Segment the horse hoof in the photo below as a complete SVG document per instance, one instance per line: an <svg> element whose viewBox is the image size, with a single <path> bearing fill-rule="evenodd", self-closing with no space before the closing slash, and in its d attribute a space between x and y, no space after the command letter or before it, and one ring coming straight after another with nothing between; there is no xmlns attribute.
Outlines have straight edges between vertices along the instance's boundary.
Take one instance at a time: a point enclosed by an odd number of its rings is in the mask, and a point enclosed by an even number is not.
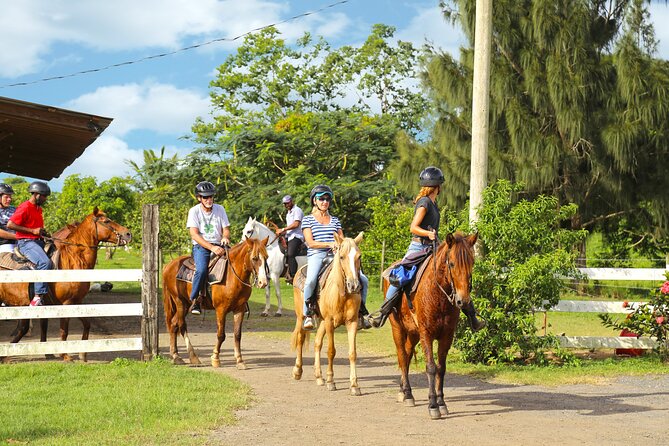
<svg viewBox="0 0 669 446"><path fill-rule="evenodd" d="M219 368L220 366L220 359L213 359L212 357L211 362L211 366L215 368Z"/></svg>
<svg viewBox="0 0 669 446"><path fill-rule="evenodd" d="M260 316L263 317L268 317L268 312L266 311L264 311L260 313Z"/></svg>
<svg viewBox="0 0 669 446"><path fill-rule="evenodd" d="M404 396L403 392L399 391L397 395L397 402L400 403L404 402Z"/></svg>
<svg viewBox="0 0 669 446"><path fill-rule="evenodd" d="M199 358L200 357L194 356L192 357L190 357L190 364L193 365L200 365L202 364Z"/></svg>
<svg viewBox="0 0 669 446"><path fill-rule="evenodd" d="M446 405L442 405L438 407L441 415L443 416L447 416L449 413L448 409Z"/></svg>
<svg viewBox="0 0 669 446"><path fill-rule="evenodd" d="M302 370L297 367L294 367L292 373L294 380L300 380L302 376Z"/></svg>
<svg viewBox="0 0 669 446"><path fill-rule="evenodd" d="M182 358L178 356L172 358L172 363L175 365L181 365L185 364Z"/></svg>
<svg viewBox="0 0 669 446"><path fill-rule="evenodd" d="M351 396L361 396L361 391L359 387L352 387L351 386L350 391Z"/></svg>
<svg viewBox="0 0 669 446"><path fill-rule="evenodd" d="M433 420L437 420L441 418L441 413L439 408L430 408L429 411L430 418Z"/></svg>
<svg viewBox="0 0 669 446"><path fill-rule="evenodd" d="M241 362L236 364L236 368L239 370L247 370L247 367L245 363L243 362Z"/></svg>
<svg viewBox="0 0 669 446"><path fill-rule="evenodd" d="M415 400L412 398L407 398L403 400L405 407L415 407Z"/></svg>
<svg viewBox="0 0 669 446"><path fill-rule="evenodd" d="M323 379L321 378L317 378L316 380L316 384L319 386L323 386L325 383Z"/></svg>
<svg viewBox="0 0 669 446"><path fill-rule="evenodd" d="M327 383L327 385L326 387L328 391L335 391L336 389L336 387L334 383Z"/></svg>
<svg viewBox="0 0 669 446"><path fill-rule="evenodd" d="M274 317L282 317L282 313L278 311L274 314Z"/></svg>
<svg viewBox="0 0 669 446"><path fill-rule="evenodd" d="M68 362L73 362L73 361L72 357L68 354L64 354L61 356L63 361Z"/></svg>

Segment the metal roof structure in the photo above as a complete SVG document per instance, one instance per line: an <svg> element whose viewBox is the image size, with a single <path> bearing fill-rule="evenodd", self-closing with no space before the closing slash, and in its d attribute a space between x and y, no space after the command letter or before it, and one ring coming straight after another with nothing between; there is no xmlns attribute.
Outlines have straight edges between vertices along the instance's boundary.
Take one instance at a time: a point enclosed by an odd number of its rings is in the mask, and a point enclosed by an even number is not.
<svg viewBox="0 0 669 446"><path fill-rule="evenodd" d="M47 180L57 177L82 154L87 147L108 127L113 119L8 98L0 97L0 172Z"/></svg>

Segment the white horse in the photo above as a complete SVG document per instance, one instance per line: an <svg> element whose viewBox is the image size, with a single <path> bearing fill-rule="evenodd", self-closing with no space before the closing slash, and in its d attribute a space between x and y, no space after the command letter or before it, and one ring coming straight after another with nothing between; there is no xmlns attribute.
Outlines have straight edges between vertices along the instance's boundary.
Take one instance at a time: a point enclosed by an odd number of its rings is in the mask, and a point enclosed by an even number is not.
<svg viewBox="0 0 669 446"><path fill-rule="evenodd" d="M268 254L267 264L269 269L270 277L274 287L278 303L278 307L275 316L282 316L282 301L279 280L282 275L284 268L284 254L281 252L276 234L264 224L251 217L250 216L243 230L242 240L248 238L263 239L268 236L270 243L266 247ZM265 289L266 304L261 316L268 317L270 310L270 284ZM296 258L298 265L298 269L306 264L306 256L298 256Z"/></svg>

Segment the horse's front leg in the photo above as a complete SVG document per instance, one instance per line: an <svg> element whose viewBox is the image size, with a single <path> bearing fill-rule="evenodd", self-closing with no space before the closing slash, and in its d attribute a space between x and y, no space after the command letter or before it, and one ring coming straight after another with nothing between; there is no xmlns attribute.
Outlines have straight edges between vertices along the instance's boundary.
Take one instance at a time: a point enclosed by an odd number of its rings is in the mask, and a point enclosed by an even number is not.
<svg viewBox="0 0 669 446"><path fill-rule="evenodd" d="M221 306L218 308L216 308L217 328L217 341L214 348L211 358L211 363L212 367L220 367L220 352L221 346L225 339L225 327L227 314L224 311L223 307Z"/></svg>
<svg viewBox="0 0 669 446"><path fill-rule="evenodd" d="M91 323L89 318L80 318L83 328L82 336L82 340L88 340L90 331ZM87 360L87 353L85 352L80 352L79 355L79 359L84 362L88 361Z"/></svg>
<svg viewBox="0 0 669 446"><path fill-rule="evenodd" d="M334 339L334 324L332 319L328 319L326 326L326 331L328 338L328 355L327 378L326 382L327 390L332 391L336 390L334 379L334 362L336 353L336 349Z"/></svg>
<svg viewBox="0 0 669 446"><path fill-rule="evenodd" d="M270 302L271 292L269 284L268 285L265 289L265 298L266 304L264 309L259 316L264 317L268 317L270 310L271 304Z"/></svg>
<svg viewBox="0 0 669 446"><path fill-rule="evenodd" d="M69 333L69 318L61 318L60 321L60 337L61 341L66 341L68 337ZM65 353L60 355L63 360L66 361L72 361L72 358L69 354Z"/></svg>
<svg viewBox="0 0 669 446"><path fill-rule="evenodd" d="M236 361L236 365L237 369L241 370L245 370L247 368L243 360L241 352L241 348L242 328L244 317L244 313L245 312L241 311L234 314L233 318L234 322L234 354Z"/></svg>
<svg viewBox="0 0 669 446"><path fill-rule="evenodd" d="M426 334L421 334L421 345L425 354L426 366L426 371L428 382L428 406L429 414L432 419L438 419L442 417L437 403L435 385L436 366L433 353L433 341L427 338Z"/></svg>
<svg viewBox="0 0 669 446"><path fill-rule="evenodd" d="M315 337L314 346L314 376L315 376L317 385L321 386L325 384L322 377L321 362L321 352L323 341L326 331L327 319L323 319L319 326Z"/></svg>
<svg viewBox="0 0 669 446"><path fill-rule="evenodd" d="M439 340L438 351L438 358L436 372L436 388L437 404L441 415L444 416L448 415L448 409L444 399L444 382L446 366L446 360L452 341L452 335L449 339L443 338Z"/></svg>
<svg viewBox="0 0 669 446"><path fill-rule="evenodd" d="M280 284L280 277L281 276L277 275L276 276L272 276L272 280L274 284L275 293L277 300L277 311L276 311L274 316L277 317L281 317L282 315L282 302Z"/></svg>
<svg viewBox="0 0 669 446"><path fill-rule="evenodd" d="M349 354L350 374L349 378L350 382L350 394L353 396L360 396L361 392L357 380L357 374L356 365L357 357L356 338L358 329L357 324L357 318L353 321L346 324L347 330L349 349Z"/></svg>

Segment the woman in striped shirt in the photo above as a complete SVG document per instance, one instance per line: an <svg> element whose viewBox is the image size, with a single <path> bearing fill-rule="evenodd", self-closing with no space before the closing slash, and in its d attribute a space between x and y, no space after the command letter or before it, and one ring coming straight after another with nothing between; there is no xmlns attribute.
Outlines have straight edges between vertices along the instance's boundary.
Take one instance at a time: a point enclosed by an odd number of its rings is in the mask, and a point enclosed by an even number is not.
<svg viewBox="0 0 669 446"><path fill-rule="evenodd" d="M305 317L303 325L304 330L311 330L315 326L313 317L316 304L314 294L323 260L335 246L334 233L344 237L339 219L328 212L333 198L333 193L330 187L326 185L317 185L311 190L310 198L312 206L312 213L305 216L302 222L302 229L308 249L307 256L307 275L304 290L304 300L303 313ZM365 306L368 287L368 278L360 271L361 291L361 328L371 328L369 322L363 317L367 312Z"/></svg>

